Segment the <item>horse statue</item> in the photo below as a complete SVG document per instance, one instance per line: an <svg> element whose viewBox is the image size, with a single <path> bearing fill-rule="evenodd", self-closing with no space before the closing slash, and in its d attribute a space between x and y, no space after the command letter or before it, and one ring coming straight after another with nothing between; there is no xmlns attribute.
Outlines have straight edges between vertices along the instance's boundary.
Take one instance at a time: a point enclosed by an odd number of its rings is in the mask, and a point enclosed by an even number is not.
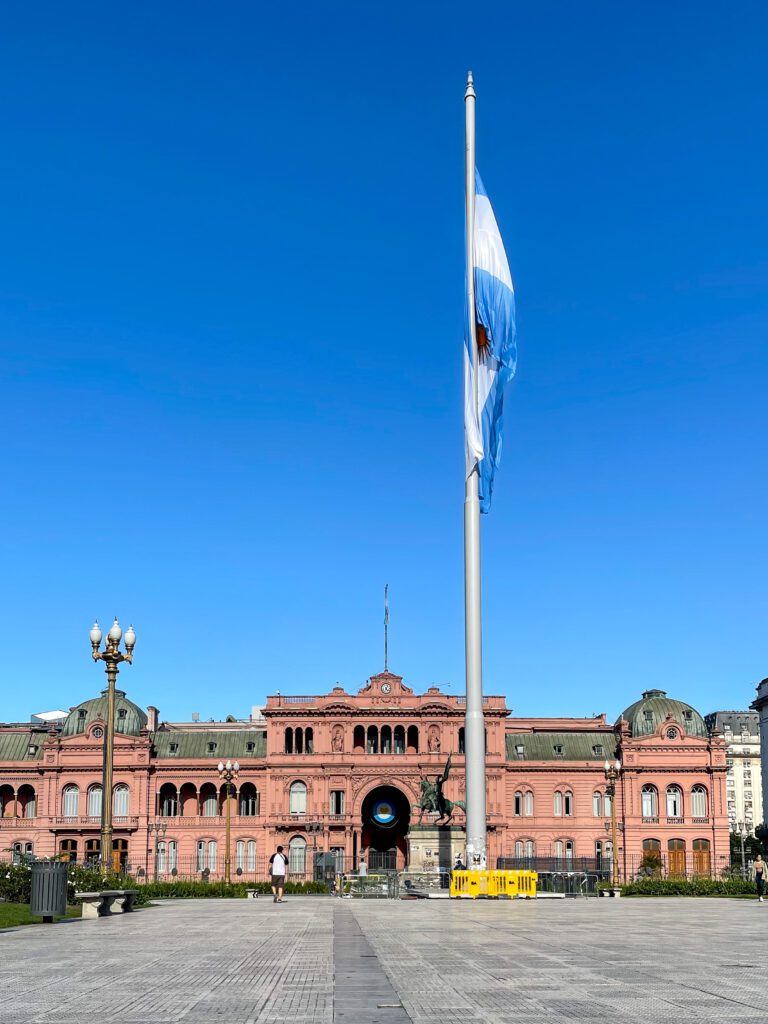
<svg viewBox="0 0 768 1024"><path fill-rule="evenodd" d="M444 771L432 782L424 776L420 782L421 792L419 803L419 824L422 823L424 812L438 813L436 824L448 824L452 819L454 808L459 807L465 811L465 803L461 801L452 801L444 796L443 787L448 778L451 764L451 756L449 755Z"/></svg>

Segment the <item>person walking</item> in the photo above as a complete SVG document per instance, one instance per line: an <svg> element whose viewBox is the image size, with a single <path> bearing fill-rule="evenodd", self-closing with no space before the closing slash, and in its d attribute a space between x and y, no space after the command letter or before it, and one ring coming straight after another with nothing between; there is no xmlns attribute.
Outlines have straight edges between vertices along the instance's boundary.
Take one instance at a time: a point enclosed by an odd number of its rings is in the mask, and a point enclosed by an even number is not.
<svg viewBox="0 0 768 1024"><path fill-rule="evenodd" d="M273 903L282 903L285 882L287 871L287 861L283 851L283 845L278 845L276 851L271 857L269 862L271 879L271 887L273 894Z"/></svg>
<svg viewBox="0 0 768 1024"><path fill-rule="evenodd" d="M754 873L759 903L764 901L763 895L765 887L766 869L766 865L762 858L762 854L758 854L754 863Z"/></svg>

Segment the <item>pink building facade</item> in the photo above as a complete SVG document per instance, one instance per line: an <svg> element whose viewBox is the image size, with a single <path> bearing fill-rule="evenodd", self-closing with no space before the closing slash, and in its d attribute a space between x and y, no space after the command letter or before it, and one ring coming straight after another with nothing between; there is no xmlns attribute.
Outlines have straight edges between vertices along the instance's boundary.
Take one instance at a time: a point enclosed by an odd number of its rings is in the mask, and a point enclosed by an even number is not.
<svg viewBox="0 0 768 1024"><path fill-rule="evenodd" d="M226 790L216 769L220 761L237 761L241 768L229 797L232 877L263 878L269 856L279 843L288 848L294 876L310 874L313 850L333 853L339 869L354 870L363 854L371 866L406 867L409 859L408 830L419 822L420 781L441 774L450 753L452 768L444 790L452 801L464 800L464 701L433 687L418 695L393 673L380 673L353 695L339 687L317 696L270 696L258 721L163 724L156 708L141 709L120 693L117 706L113 803L114 837L113 861L144 877L223 877L225 857ZM729 841L725 791L725 743L719 735L710 735L696 709L651 689L612 725L604 718L513 718L501 696L485 697L489 864L502 857L567 870L582 863L603 869L611 859L611 810L603 762L621 761L616 789L617 857L622 876L633 876L652 850L670 874L715 873L728 861ZM0 726L0 857L61 855L81 862L99 857L102 765L106 704L103 695L73 707L62 726L49 729L19 725ZM463 811L456 809L453 825L463 826Z"/></svg>

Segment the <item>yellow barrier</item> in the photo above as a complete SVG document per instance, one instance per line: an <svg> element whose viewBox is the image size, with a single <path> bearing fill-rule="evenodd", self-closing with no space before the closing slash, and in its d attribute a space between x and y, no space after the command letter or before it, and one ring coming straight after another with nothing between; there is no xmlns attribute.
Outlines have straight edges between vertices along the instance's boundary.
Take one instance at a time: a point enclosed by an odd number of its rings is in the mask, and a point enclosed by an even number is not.
<svg viewBox="0 0 768 1024"><path fill-rule="evenodd" d="M491 898L535 898L538 876L536 872L515 870L501 871L465 871L452 871L450 893L451 898L464 898L475 899L480 897Z"/></svg>

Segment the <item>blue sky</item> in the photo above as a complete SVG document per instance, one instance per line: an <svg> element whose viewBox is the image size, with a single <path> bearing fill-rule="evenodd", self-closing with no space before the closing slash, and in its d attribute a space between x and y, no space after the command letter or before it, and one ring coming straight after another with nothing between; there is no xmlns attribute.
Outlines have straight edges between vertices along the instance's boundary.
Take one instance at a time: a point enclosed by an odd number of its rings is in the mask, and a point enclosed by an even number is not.
<svg viewBox="0 0 768 1024"><path fill-rule="evenodd" d="M704 710L746 705L768 669L766 578L768 286L764 43L768 17L763 4L559 4L283 4L38 4L6 11L0 58L4 137L0 158L0 410L3 500L0 719L74 703L99 691L104 675L90 660L87 632L94 616L136 623L136 663L120 677L132 697L169 717L243 715L268 692L319 693L339 682L354 690L382 666L382 588L391 585L390 665L418 690L434 683L463 692L461 337L463 260L463 84L471 66L478 92L478 161L507 245L518 299L519 371L509 394L504 458L483 535L485 687L523 714L617 714L646 687L661 687Z"/></svg>

